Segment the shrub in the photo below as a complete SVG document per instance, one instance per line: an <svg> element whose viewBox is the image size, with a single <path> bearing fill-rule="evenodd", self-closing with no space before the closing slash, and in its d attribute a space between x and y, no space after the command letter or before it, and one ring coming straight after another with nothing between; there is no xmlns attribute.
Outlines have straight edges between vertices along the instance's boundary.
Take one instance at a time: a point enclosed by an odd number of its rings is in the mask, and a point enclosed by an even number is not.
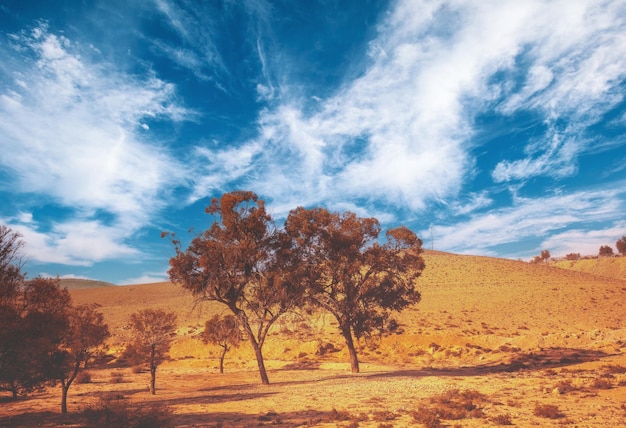
<svg viewBox="0 0 626 428"><path fill-rule="evenodd" d="M170 408L166 406L156 404L143 407L132 407L127 403L121 400L101 399L100 402L93 406L87 407L82 413L91 427L98 428L112 427L123 428L166 428L175 427L172 418L172 412Z"/></svg>
<svg viewBox="0 0 626 428"><path fill-rule="evenodd" d="M485 416L479 404L488 402L486 396L474 390L461 391L457 389L453 389L443 394L433 397L429 400L432 405L431 407L420 408L412 413L414 420L423 424L427 427L441 427L441 419L450 420L458 420L468 418L482 418Z"/></svg>
<svg viewBox="0 0 626 428"><path fill-rule="evenodd" d="M560 419L566 417L559 409L556 405L551 405L547 404L543 405L537 403L534 410L533 414L536 416L551 419Z"/></svg>
<svg viewBox="0 0 626 428"><path fill-rule="evenodd" d="M89 372L85 371L80 371L82 372L79 372L75 379L75 382L79 384L84 384L91 383L92 381L91 375Z"/></svg>
<svg viewBox="0 0 626 428"><path fill-rule="evenodd" d="M596 379L595 379L592 385L593 388L600 389L610 389L614 386L611 380L607 378L598 378Z"/></svg>
<svg viewBox="0 0 626 428"><path fill-rule="evenodd" d="M506 414L502 414L504 415L499 415L491 419L491 420L495 425L502 426L508 426L513 425L510 415Z"/></svg>
<svg viewBox="0 0 626 428"><path fill-rule="evenodd" d="M111 372L110 377L110 382L113 383L120 383L124 382L124 378L123 373L118 371L113 371L115 372Z"/></svg>

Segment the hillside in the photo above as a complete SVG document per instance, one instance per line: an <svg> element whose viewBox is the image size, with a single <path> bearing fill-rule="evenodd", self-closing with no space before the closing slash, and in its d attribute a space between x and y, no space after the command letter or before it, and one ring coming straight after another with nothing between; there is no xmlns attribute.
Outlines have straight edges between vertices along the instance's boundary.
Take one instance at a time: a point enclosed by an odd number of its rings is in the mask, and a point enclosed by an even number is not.
<svg viewBox="0 0 626 428"><path fill-rule="evenodd" d="M84 289L106 287L115 286L114 284L107 282L94 280L74 278L60 278L60 284L62 288L66 288L69 290Z"/></svg>
<svg viewBox="0 0 626 428"><path fill-rule="evenodd" d="M73 384L69 399L70 416L59 416L59 387L40 392L32 399L1 403L0 426L23 427L92 426L79 409L98 403L99 397L108 397L114 409L170 409L175 427L333 427L450 426L473 427L505 425L610 427L626 426L626 360L626 281L556 267L509 260L426 251L424 256L427 267L418 282L423 301L399 314L400 331L358 343L362 373L350 374L347 353L335 321L324 313L287 315L274 326L262 350L271 384L261 386L253 354L248 343L229 351L225 362L226 374L218 374L219 347L203 344L197 337L209 315L223 311L216 303L194 306L193 298L180 287L169 283L78 289L70 291L75 303L97 303L112 331L106 363L89 368L91 382ZM147 308L159 308L177 312L179 328L168 359L157 370L157 396L147 393L148 373L115 360L129 336L128 321L130 313Z"/></svg>
<svg viewBox="0 0 626 428"><path fill-rule="evenodd" d="M463 346L468 343L484 347L514 346L526 349L550 346L554 344L573 346L601 345L604 339L610 342L623 334L623 321L626 317L626 281L603 277L577 271L510 260L426 251L425 256L426 268L418 281L423 300L418 305L403 312L398 318L405 333L401 342L410 346L426 346L435 341L438 345ZM113 331L113 343L122 344L126 339L126 326L130 313L145 308L159 308L176 311L181 333L198 332L210 314L223 310L219 305L206 303L194 308L193 299L183 288L169 283L157 283L94 289L75 290L71 293L77 303L97 303ZM328 317L319 315L319 319L308 320L309 326L317 333L288 344L290 351L285 355L282 340L275 347L268 343L268 351L274 358L287 359L312 349L319 344L322 335L339 348L343 347L341 339L332 328L326 328L334 322ZM398 345L397 352L382 351L379 355L402 361L404 345ZM289 325L290 316L274 329L297 330ZM186 349L182 352L197 356L206 351ZM199 347L197 343L187 344L181 339L179 347ZM322 323L327 327L320 331L314 323Z"/></svg>
<svg viewBox="0 0 626 428"><path fill-rule="evenodd" d="M556 267L594 274L595 275L626 280L626 257L606 257L602 258L587 259L573 260L564 260L554 261L549 264Z"/></svg>

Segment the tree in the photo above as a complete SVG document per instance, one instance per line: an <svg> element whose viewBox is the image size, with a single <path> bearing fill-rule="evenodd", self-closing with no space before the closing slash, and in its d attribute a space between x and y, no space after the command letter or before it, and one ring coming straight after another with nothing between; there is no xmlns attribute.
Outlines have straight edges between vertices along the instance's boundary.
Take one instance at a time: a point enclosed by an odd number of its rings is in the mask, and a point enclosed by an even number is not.
<svg viewBox="0 0 626 428"><path fill-rule="evenodd" d="M612 247L603 245L605 246L601 246L599 250L599 256L602 257L609 257L614 255Z"/></svg>
<svg viewBox="0 0 626 428"><path fill-rule="evenodd" d="M104 343L109 334L108 326L103 321L103 315L95 310L93 305L82 305L68 309L68 315L69 323L58 351L53 354L52 367L53 378L61 383L62 392L61 413L67 413L67 395L70 387L80 371L83 364L88 361L93 350Z"/></svg>
<svg viewBox="0 0 626 428"><path fill-rule="evenodd" d="M579 260L581 257L580 253L568 253L565 257L566 260Z"/></svg>
<svg viewBox="0 0 626 428"><path fill-rule="evenodd" d="M163 310L147 309L131 314L130 323L133 333L132 343L126 348L126 357L135 362L148 362L150 370L151 377L149 389L152 395L156 394L155 384L156 380L156 372L157 368L167 357L176 328L176 314L172 312L167 312Z"/></svg>
<svg viewBox="0 0 626 428"><path fill-rule="evenodd" d="M236 317L232 315L227 315L221 318L219 315L215 315L205 323L205 328L201 336L204 343L209 343L220 346L222 349L220 356L219 368L222 375L224 372L224 359L226 354L233 346L235 347L239 346L241 339L241 334L238 322Z"/></svg>
<svg viewBox="0 0 626 428"><path fill-rule="evenodd" d="M373 218L359 218L352 212L332 213L323 208L305 209L301 207L291 211L285 225L285 230L296 250L295 257L301 261L298 274L306 286L308 303L328 311L334 316L349 351L352 373L359 373L359 363L353 337L360 338L383 328L392 311L400 311L410 305L418 303L422 297L414 286L425 265L421 256L423 242L405 226L386 231L387 242L381 245L376 241L381 230L378 221Z"/></svg>
<svg viewBox="0 0 626 428"><path fill-rule="evenodd" d="M173 239L176 255L170 259L169 275L172 282L180 284L194 295L197 301L216 301L226 306L236 318L247 337L255 355L262 384L270 384L264 363L262 349L271 327L283 314L297 305L301 294L301 288L293 279L289 265L294 259L290 257L290 249L273 225L271 217L265 210L264 201L251 191L235 191L214 199L205 212L217 218L210 228L193 239L187 249L183 251L178 240Z"/></svg>
<svg viewBox="0 0 626 428"><path fill-rule="evenodd" d="M547 263L551 256L550 251L548 250L542 250L540 256L541 260L545 263Z"/></svg>
<svg viewBox="0 0 626 428"><path fill-rule="evenodd" d="M9 294L15 294L12 300L5 300L0 312L0 385L12 392L14 400L20 394L24 394L51 383L53 379L50 375L50 356L57 351L69 322L67 312L71 306L71 299L67 291L60 288L59 279L39 278L22 282Z"/></svg>
<svg viewBox="0 0 626 428"><path fill-rule="evenodd" d="M616 243L616 247L618 252L623 256L626 256L626 236L622 236Z"/></svg>

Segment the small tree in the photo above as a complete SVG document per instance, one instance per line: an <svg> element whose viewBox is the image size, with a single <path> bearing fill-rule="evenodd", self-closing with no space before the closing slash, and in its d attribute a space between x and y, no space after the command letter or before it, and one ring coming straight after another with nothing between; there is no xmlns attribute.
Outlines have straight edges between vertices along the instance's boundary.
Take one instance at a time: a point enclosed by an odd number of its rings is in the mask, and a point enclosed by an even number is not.
<svg viewBox="0 0 626 428"><path fill-rule="evenodd" d="M220 373L224 374L224 361L226 353L233 347L239 346L241 339L241 334L237 318L232 315L227 315L221 318L219 315L215 315L205 323L205 328L201 336L204 343L210 343L221 347L222 349L220 356L219 365Z"/></svg>
<svg viewBox="0 0 626 428"><path fill-rule="evenodd" d="M616 242L616 246L617 250L622 256L626 256L626 236L623 236Z"/></svg>
<svg viewBox="0 0 626 428"><path fill-rule="evenodd" d="M93 305L81 305L68 310L69 323L64 335L61 346L53 356L52 365L53 377L61 383L62 391L62 397L61 410L63 414L67 413L67 398L69 389L84 364L90 357L92 351L104 343L109 334L108 326L103 321L103 315L95 311Z"/></svg>
<svg viewBox="0 0 626 428"><path fill-rule="evenodd" d="M551 256L550 251L548 250L542 250L541 253L540 257L543 262L546 263L547 263Z"/></svg>
<svg viewBox="0 0 626 428"><path fill-rule="evenodd" d="M263 358L262 349L270 329L280 317L299 303L302 291L298 282L294 281L290 248L279 232L274 228L271 217L265 210L264 201L251 191L235 191L213 199L206 212L217 217L212 226L194 239L186 250L181 250L179 241L173 240L177 255L170 259L169 275L172 282L180 284L194 295L197 301L216 301L226 306L236 318L247 336L256 358L262 384L270 384Z"/></svg>
<svg viewBox="0 0 626 428"><path fill-rule="evenodd" d="M602 257L610 257L614 255L612 247L604 245L605 246L601 246L599 250L599 256Z"/></svg>
<svg viewBox="0 0 626 428"><path fill-rule="evenodd" d="M566 261L567 260L579 260L581 257L580 253L570 253L565 256Z"/></svg>
<svg viewBox="0 0 626 428"><path fill-rule="evenodd" d="M352 373L359 373L359 363L353 337L360 338L376 330L382 330L392 311L399 311L420 301L421 295L415 288L415 283L424 268L424 262L420 255L422 251L422 241L411 231L404 226L386 232L387 242L381 245L377 241L380 230L379 222L373 218L359 218L353 213L331 213L324 208L310 209L298 208L290 212L285 227L286 233L290 237L296 258L301 262L293 265L300 271L295 276L301 278L306 287L306 298L313 306L327 310L334 316L349 351Z"/></svg>
<svg viewBox="0 0 626 428"><path fill-rule="evenodd" d="M156 395L155 385L157 368L167 357L176 328L176 314L172 312L168 312L161 310L146 309L138 312L131 315L130 322L133 333L133 337L131 342L126 349L125 356L135 363L143 363L148 362L150 370L151 377L149 389L152 395Z"/></svg>

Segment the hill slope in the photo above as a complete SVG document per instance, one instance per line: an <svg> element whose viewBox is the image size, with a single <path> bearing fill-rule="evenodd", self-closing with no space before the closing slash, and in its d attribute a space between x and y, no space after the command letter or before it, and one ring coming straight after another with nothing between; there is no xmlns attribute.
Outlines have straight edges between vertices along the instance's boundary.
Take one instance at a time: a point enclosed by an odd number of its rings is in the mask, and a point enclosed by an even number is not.
<svg viewBox="0 0 626 428"><path fill-rule="evenodd" d="M550 263L556 267L589 273L596 275L626 280L626 257L617 257L615 258L610 257L606 258L585 259L575 260L561 260Z"/></svg>
<svg viewBox="0 0 626 428"><path fill-rule="evenodd" d="M626 339L623 322L626 317L626 281L592 275L587 273L510 260L426 251L424 256L427 267L418 281L423 300L417 305L404 311L398 318L404 333L400 336L394 335L384 340L394 342L393 349L389 348L378 354L382 358L399 361L414 347L425 349L434 343L439 346L462 347L468 345L495 348L509 346L530 349L553 346L588 347L611 346L617 340ZM179 286L168 283L138 285L76 290L71 292L76 303L97 302L112 330L114 343L124 343L128 332L126 327L130 313L144 308L161 308L178 313L179 333L192 342L179 341L180 353L191 356L206 354L199 342L193 338L209 315L224 309L216 304L204 304L194 309L193 298ZM287 318L274 328L274 335L285 337L269 340L265 347L269 358L291 359L303 352L314 352L321 342L330 342L342 349L343 343L330 316L309 320L306 329L299 328L302 318Z"/></svg>
<svg viewBox="0 0 626 428"><path fill-rule="evenodd" d="M104 287L115 286L115 284L103 281L85 279L75 278L60 278L60 284L62 288L66 288L69 290Z"/></svg>

